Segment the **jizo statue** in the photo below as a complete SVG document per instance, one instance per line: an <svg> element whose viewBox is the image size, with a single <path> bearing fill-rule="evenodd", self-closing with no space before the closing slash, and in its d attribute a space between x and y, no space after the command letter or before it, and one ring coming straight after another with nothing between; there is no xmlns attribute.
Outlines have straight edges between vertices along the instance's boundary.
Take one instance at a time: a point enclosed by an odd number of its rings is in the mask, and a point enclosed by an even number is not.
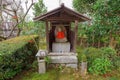
<svg viewBox="0 0 120 80"><path fill-rule="evenodd" d="M56 26L55 33L55 41L58 42L66 42L67 40L67 36L66 38L67 35L65 27L62 25L58 25L60 26Z"/></svg>

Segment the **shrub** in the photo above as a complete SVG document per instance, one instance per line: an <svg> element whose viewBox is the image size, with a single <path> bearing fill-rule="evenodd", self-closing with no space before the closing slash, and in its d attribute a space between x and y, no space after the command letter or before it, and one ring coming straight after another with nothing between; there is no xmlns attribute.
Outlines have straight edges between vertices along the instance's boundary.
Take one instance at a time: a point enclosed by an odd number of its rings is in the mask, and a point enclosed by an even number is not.
<svg viewBox="0 0 120 80"><path fill-rule="evenodd" d="M87 60L88 62L87 61L88 65L88 70L90 73L99 74L103 74L110 70L114 67L119 69L120 67L120 57L116 56L117 53L116 52L113 48L109 47L105 47L98 49L99 48L88 47L90 48L82 49L83 50L79 49L78 51L79 55L78 53L78 59L80 63L82 60ZM86 56L87 59L85 59Z"/></svg>
<svg viewBox="0 0 120 80"><path fill-rule="evenodd" d="M78 54L77 58L78 56L78 62L86 62L87 60L86 55L82 53L80 54Z"/></svg>
<svg viewBox="0 0 120 80"><path fill-rule="evenodd" d="M115 56L113 60L112 60L114 68L117 69L119 69L120 67L120 56L116 56L116 58Z"/></svg>
<svg viewBox="0 0 120 80"><path fill-rule="evenodd" d="M77 54L78 60L78 62L82 62L87 61L86 55L83 53L84 49L80 47L77 47L77 51L78 55Z"/></svg>
<svg viewBox="0 0 120 80"><path fill-rule="evenodd" d="M88 69L90 73L97 74L104 74L109 71L111 70L112 65L110 60L106 58L96 58L92 63L89 68L90 69Z"/></svg>
<svg viewBox="0 0 120 80"><path fill-rule="evenodd" d="M90 63L91 64L93 61L94 60L97 58L100 58L102 55L102 51L99 49L91 47L90 47L86 49L85 49L83 53L86 55L88 62L88 67Z"/></svg>
<svg viewBox="0 0 120 80"><path fill-rule="evenodd" d="M14 76L19 72L24 69L25 69L29 68L31 64L35 57L36 52L37 54L37 49L35 43L34 39L35 40L37 40L37 36L20 36L22 37L18 37L7 40L0 42L0 80L4 80L12 78Z"/></svg>
<svg viewBox="0 0 120 80"><path fill-rule="evenodd" d="M101 49L105 57L112 58L115 56L116 56L117 53L116 53L115 49L114 49L110 47L105 47L101 48Z"/></svg>

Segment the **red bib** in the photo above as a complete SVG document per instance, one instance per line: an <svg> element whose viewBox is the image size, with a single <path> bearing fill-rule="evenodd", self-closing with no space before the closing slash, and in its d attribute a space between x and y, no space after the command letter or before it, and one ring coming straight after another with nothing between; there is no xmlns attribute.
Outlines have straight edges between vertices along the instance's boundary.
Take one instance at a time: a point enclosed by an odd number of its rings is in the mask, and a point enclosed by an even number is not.
<svg viewBox="0 0 120 80"><path fill-rule="evenodd" d="M57 32L57 34L56 38L61 39L65 38L64 32L60 31L62 32Z"/></svg>

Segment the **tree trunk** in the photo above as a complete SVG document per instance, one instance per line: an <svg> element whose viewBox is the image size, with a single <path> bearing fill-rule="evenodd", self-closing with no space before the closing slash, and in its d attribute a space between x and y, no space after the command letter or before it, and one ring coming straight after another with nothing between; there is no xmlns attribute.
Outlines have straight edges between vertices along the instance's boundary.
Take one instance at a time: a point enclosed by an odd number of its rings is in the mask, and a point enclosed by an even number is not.
<svg viewBox="0 0 120 80"><path fill-rule="evenodd" d="M18 28L17 36L19 36L21 32L21 30L22 29Z"/></svg>

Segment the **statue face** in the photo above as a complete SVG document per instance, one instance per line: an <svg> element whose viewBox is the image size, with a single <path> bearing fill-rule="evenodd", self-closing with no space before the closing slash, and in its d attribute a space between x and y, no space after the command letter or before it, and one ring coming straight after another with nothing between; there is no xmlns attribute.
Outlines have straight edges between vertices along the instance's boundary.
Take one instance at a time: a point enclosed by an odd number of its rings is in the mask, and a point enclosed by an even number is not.
<svg viewBox="0 0 120 80"><path fill-rule="evenodd" d="M62 31L61 26L60 28L59 26L58 31Z"/></svg>

